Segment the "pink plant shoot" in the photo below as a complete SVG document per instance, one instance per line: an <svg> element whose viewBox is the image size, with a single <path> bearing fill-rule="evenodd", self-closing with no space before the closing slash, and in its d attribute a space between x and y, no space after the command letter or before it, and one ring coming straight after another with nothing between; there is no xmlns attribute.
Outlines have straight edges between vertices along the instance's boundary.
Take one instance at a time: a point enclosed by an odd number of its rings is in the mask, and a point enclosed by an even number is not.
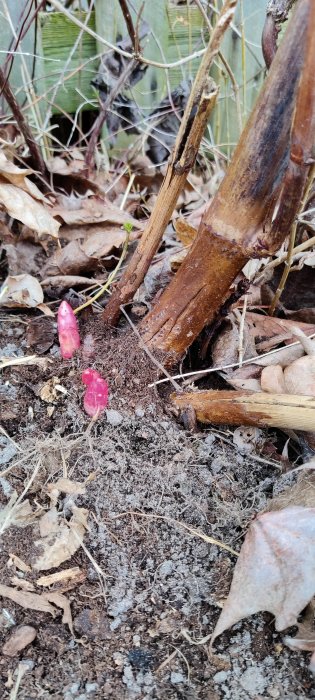
<svg viewBox="0 0 315 700"><path fill-rule="evenodd" d="M80 346L80 338L78 324L73 310L67 301L62 301L59 307L57 323L59 341L61 354L64 359L71 359L76 351Z"/></svg>
<svg viewBox="0 0 315 700"><path fill-rule="evenodd" d="M81 376L83 382L87 387L84 398L84 408L87 414L93 418L97 418L100 414L108 405L108 394L109 390L107 382L105 381L97 371L89 368L84 371Z"/></svg>

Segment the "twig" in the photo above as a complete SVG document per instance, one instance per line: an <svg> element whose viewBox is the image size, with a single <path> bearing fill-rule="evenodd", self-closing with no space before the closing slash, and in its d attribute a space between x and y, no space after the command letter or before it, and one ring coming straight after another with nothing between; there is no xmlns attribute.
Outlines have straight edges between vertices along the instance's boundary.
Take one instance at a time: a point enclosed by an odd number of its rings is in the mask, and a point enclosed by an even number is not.
<svg viewBox="0 0 315 700"><path fill-rule="evenodd" d="M137 64L136 59L132 59L126 66L116 82L104 103L101 103L101 110L94 124L93 130L86 153L85 162L88 170L91 170L94 165L94 155L100 133L106 118L108 111L116 97L134 69Z"/></svg>
<svg viewBox="0 0 315 700"><path fill-rule="evenodd" d="M192 535L200 538L206 542L214 545L227 551L237 557L239 556L239 553L237 552L228 545L212 537L207 535L181 521L175 519L168 516L165 516L153 514L148 514L137 511L126 511L113 516L113 519L118 519L127 515L134 516L142 517L155 520L162 520L172 525L176 525L181 527L188 531Z"/></svg>
<svg viewBox="0 0 315 700"><path fill-rule="evenodd" d="M131 42L135 55L139 54L138 48L138 44L135 30L129 8L126 0L118 0L126 25L127 29Z"/></svg>
<svg viewBox="0 0 315 700"><path fill-rule="evenodd" d="M120 7L125 20L128 33L134 50L134 54L130 61L122 72L103 104L102 102L101 110L95 122L90 140L88 146L85 160L88 171L94 166L94 155L100 133L106 119L107 113L115 99L133 71L139 63L140 48L138 26L138 22L135 30L129 9L126 0L119 0ZM142 9L141 8L138 19L139 20Z"/></svg>
<svg viewBox="0 0 315 700"><path fill-rule="evenodd" d="M207 87L209 70L215 57L218 53L222 38L233 17L237 0L226 0L223 7L201 63L198 70L176 139L174 150L169 163L166 174L149 220L138 246L126 270L105 309L103 315L104 321L111 325L117 324L120 314L120 307L131 299L142 282L154 256L157 251L166 227L171 217L179 195L185 185L188 174L195 161L203 134L218 92L217 88L213 82Z"/></svg>
<svg viewBox="0 0 315 700"><path fill-rule="evenodd" d="M74 313L77 314L78 313L87 307L93 304L99 297L103 295L105 291L107 291L110 286L114 280L116 275L120 268L126 255L127 251L130 234L128 231L127 233L123 248L120 258L116 266L109 276L106 282L96 294L74 310Z"/></svg>
<svg viewBox="0 0 315 700"><path fill-rule="evenodd" d="M196 378L200 375L206 375L210 373L222 371L228 369L232 369L239 366L239 362L237 362L228 364L191 372L178 374L172 376L172 379L183 379L186 377L192 377L196 376ZM280 347L262 354L258 356L254 356L243 361L243 365L257 362L263 358L279 352L283 351L283 347ZM170 380L167 379L162 379L148 385L150 388L156 385L164 383ZM286 349L301 344L297 341L286 345ZM315 337L315 333L309 335L308 338L312 338Z"/></svg>
<svg viewBox="0 0 315 700"><path fill-rule="evenodd" d="M46 167L39 148L33 136L29 126L22 113L18 103L12 91L8 80L7 80L1 67L0 68L0 88L11 110L13 115L29 149L34 170L39 171L46 180Z"/></svg>
<svg viewBox="0 0 315 700"><path fill-rule="evenodd" d="M262 273L259 273L258 277L253 280L254 284L260 284L263 279L264 279L266 271L274 268L278 266L284 262L287 258L287 251L281 255L268 263L265 267ZM315 236L314 236L300 244L293 249L292 254L292 258L294 261L295 256L299 255L299 254L315 245ZM306 223L300 219L299 219L299 223Z"/></svg>

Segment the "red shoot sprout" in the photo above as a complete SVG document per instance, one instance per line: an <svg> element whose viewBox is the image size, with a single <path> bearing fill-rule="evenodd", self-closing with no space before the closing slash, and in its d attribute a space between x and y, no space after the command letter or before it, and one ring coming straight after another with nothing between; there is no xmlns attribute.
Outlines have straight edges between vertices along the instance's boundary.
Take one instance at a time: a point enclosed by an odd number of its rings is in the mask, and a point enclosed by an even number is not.
<svg viewBox="0 0 315 700"><path fill-rule="evenodd" d="M84 397L84 408L87 414L93 418L97 418L100 413L108 406L108 384L100 375L97 371L89 368L84 371L81 376L83 382L87 387Z"/></svg>
<svg viewBox="0 0 315 700"><path fill-rule="evenodd" d="M80 348L80 338L77 320L71 307L66 301L62 301L59 307L57 323L59 341L61 354L64 359L71 359L76 350Z"/></svg>

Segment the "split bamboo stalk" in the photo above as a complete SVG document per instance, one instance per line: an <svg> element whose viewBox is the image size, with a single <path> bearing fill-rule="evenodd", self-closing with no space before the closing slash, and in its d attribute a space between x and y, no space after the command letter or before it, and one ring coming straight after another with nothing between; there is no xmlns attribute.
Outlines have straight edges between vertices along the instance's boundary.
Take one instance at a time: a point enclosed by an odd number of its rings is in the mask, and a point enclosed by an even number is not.
<svg viewBox="0 0 315 700"><path fill-rule="evenodd" d="M196 240L181 267L156 304L140 325L143 340L155 349L181 356L208 322L213 320L218 310L230 294L230 285L249 259L269 255L279 247L295 217L298 203L295 195L290 202L286 195L293 189L286 184L282 187L290 156L290 138L297 93L299 89L298 107L294 124L299 126L299 176L294 180L300 194L309 171L312 153L307 153L314 134L315 103L311 98L313 91L309 84L315 73L315 56L311 46L315 31L315 3L310 0L300 0L292 17L285 36L272 63L265 85L242 135L225 178L201 222ZM271 222L279 197L286 228L276 216L277 226ZM302 96L309 94L307 105ZM294 163L298 158L293 153Z"/></svg>
<svg viewBox="0 0 315 700"><path fill-rule="evenodd" d="M180 410L188 408L193 408L196 414L196 418L201 422L223 425L247 425L261 427L272 427L276 428L309 431L315 431L315 398L310 396L283 394L271 394L260 392L219 390L210 390L181 394L172 394L171 398L176 407Z"/></svg>
<svg viewBox="0 0 315 700"><path fill-rule="evenodd" d="M121 306L131 300L142 282L148 270L152 260L160 245L166 227L170 220L179 195L185 185L188 174L192 167L197 156L201 140L215 102L218 90L208 76L209 71L214 59L218 53L222 38L233 17L237 0L225 0L224 4L197 73L179 130L167 171L150 218L136 250L126 270L113 293L103 313L103 319L107 324L114 325L119 320Z"/></svg>

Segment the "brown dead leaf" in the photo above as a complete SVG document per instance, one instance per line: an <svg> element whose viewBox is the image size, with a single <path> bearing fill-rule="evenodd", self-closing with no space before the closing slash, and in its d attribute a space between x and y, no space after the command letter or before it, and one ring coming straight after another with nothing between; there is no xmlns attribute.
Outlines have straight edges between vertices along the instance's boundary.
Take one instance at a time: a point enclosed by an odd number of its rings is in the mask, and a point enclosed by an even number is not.
<svg viewBox="0 0 315 700"><path fill-rule="evenodd" d="M26 609L35 610L41 612L47 612L54 616L56 613L56 609L50 604L45 596L30 592L24 591L19 591L15 588L0 584L0 596L8 598L17 604Z"/></svg>
<svg viewBox="0 0 315 700"><path fill-rule="evenodd" d="M66 275L68 274L75 275L85 271L92 271L96 269L98 262L97 258L90 257L86 254L78 241L72 241L63 248L58 249L49 260L42 270L42 277L45 278L47 277L61 274Z"/></svg>
<svg viewBox="0 0 315 700"><path fill-rule="evenodd" d="M17 275L25 273L35 276L37 276L40 272L43 262L44 255L41 247L27 241L16 240L16 241L3 243L2 248L6 253L9 275Z"/></svg>
<svg viewBox="0 0 315 700"><path fill-rule="evenodd" d="M43 287L53 287L54 289L58 289L63 290L78 286L79 287L89 287L93 285L95 286L104 284L105 279L90 278L82 276L68 275L57 275L46 277L41 283Z"/></svg>
<svg viewBox="0 0 315 700"><path fill-rule="evenodd" d="M275 617L276 629L280 631L297 623L298 616L315 594L315 561L314 556L315 534L315 508L292 506L279 511L263 513L252 523L243 543L235 568L231 588L227 599L214 631L212 641L225 630L235 624L243 618L261 611L270 611Z"/></svg>
<svg viewBox="0 0 315 700"><path fill-rule="evenodd" d="M195 240L197 233L197 229L193 226L187 222L187 220L179 216L174 223L174 227L178 238L182 243L185 247L190 245Z"/></svg>
<svg viewBox="0 0 315 700"><path fill-rule="evenodd" d="M37 279L28 274L21 274L23 275L12 276L8 276L3 284L2 290L6 290L0 299L0 304L6 307L15 308L23 307L34 308L43 303L44 298L43 291L40 284Z"/></svg>
<svg viewBox="0 0 315 700"><path fill-rule="evenodd" d="M73 508L73 515L69 523L59 517L55 507L53 507L41 520L40 524L41 528L42 539L38 540L34 543L35 547L40 548L42 552L35 561L33 568L40 571L55 568L65 561L71 558L78 549L86 531L88 511L82 508ZM47 533L50 524L52 529ZM43 519L46 518L45 522L43 527ZM48 516L51 512L50 522Z"/></svg>
<svg viewBox="0 0 315 700"><path fill-rule="evenodd" d="M0 511L0 533L2 533L9 527L14 525L16 527L26 527L35 521L38 515L36 512L35 514L28 499L26 499L20 503L17 502L18 496L16 492L14 491L9 501Z"/></svg>
<svg viewBox="0 0 315 700"><path fill-rule="evenodd" d="M261 391L261 384L260 379L261 369L253 364L247 364L249 365L244 365L230 373L224 373L224 377L233 388L238 389L242 389L254 391Z"/></svg>
<svg viewBox="0 0 315 700"><path fill-rule="evenodd" d="M122 225L129 222L134 228L138 229L142 227L141 223L126 212L122 210L105 200L103 200L99 197L91 197L80 200L78 199L74 202L73 198L69 198L67 203L63 197L63 206L55 206L53 209L54 216L60 218L66 225L75 225L98 224L102 222L114 223Z"/></svg>
<svg viewBox="0 0 315 700"><path fill-rule="evenodd" d="M188 253L190 247L186 247L181 249L175 253L170 256L170 262L171 270L175 272L175 271L179 270L178 269L185 259Z"/></svg>
<svg viewBox="0 0 315 700"><path fill-rule="evenodd" d="M63 609L63 614L62 621L69 626L71 632L73 633L73 629L71 612L69 600L61 593L52 591L46 593L38 594L26 591L19 591L14 588L0 584L0 596L8 598L25 609L29 609L49 613L55 617L56 615L56 607Z"/></svg>
<svg viewBox="0 0 315 700"><path fill-rule="evenodd" d="M33 642L37 634L37 632L35 628L29 625L20 625L13 630L10 634L9 638L4 644L2 649L2 653L6 656L14 657Z"/></svg>
<svg viewBox="0 0 315 700"><path fill-rule="evenodd" d="M45 353L52 345L54 341L55 329L55 322L53 318L40 316L32 319L28 322L26 333L26 341L27 347L32 347L34 351L40 354Z"/></svg>
<svg viewBox="0 0 315 700"><path fill-rule="evenodd" d="M60 224L51 214L43 203L35 200L32 192L33 197L27 192L20 188L8 183L0 182L0 202L10 216L26 225L30 228L35 230L39 235L46 234L57 238Z"/></svg>
<svg viewBox="0 0 315 700"><path fill-rule="evenodd" d="M38 188L27 176L35 173L32 169L22 169L15 165L12 161L8 160L2 150L0 152L0 169L1 181L4 180L22 189L32 195L36 199L48 202L45 197Z"/></svg>
<svg viewBox="0 0 315 700"><path fill-rule="evenodd" d="M54 376L42 385L40 387L36 392L36 395L40 397L44 401L48 403L53 403L68 393L66 389L60 384L60 379Z"/></svg>
<svg viewBox="0 0 315 700"><path fill-rule="evenodd" d="M66 494L75 495L83 495L86 491L84 482L79 482L73 481L67 478L61 478L55 483L49 484L47 488L47 493L50 494L55 491L61 492Z"/></svg>
<svg viewBox="0 0 315 700"><path fill-rule="evenodd" d="M52 603L57 607L62 608L63 612L62 622L68 625L73 636L74 633L73 628L73 624L71 612L70 603L68 599L62 593L51 591L52 592L43 593L42 597L51 603Z"/></svg>

